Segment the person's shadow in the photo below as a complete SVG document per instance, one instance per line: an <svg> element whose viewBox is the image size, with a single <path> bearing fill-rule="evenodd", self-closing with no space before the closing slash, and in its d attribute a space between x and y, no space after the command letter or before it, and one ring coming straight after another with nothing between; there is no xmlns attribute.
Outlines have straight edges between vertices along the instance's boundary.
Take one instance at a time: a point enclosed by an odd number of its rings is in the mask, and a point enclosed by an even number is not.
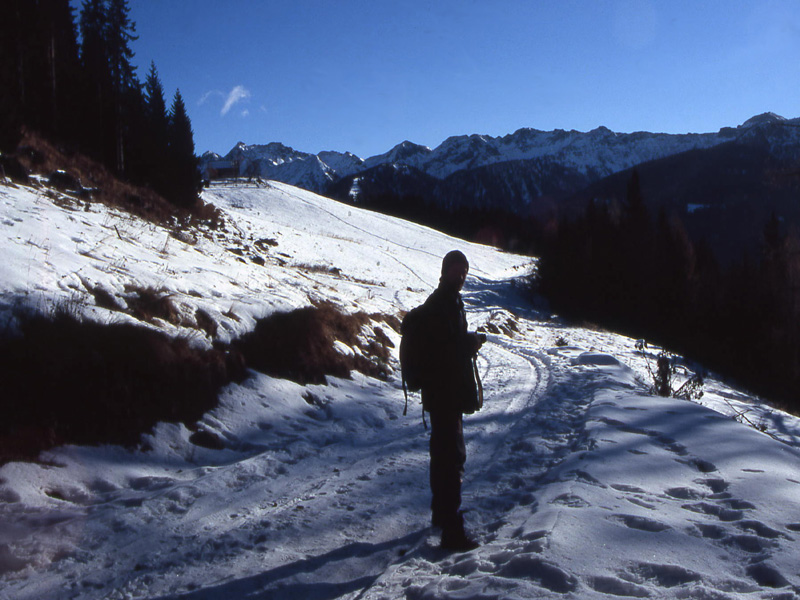
<svg viewBox="0 0 800 600"><path fill-rule="evenodd" d="M324 554L282 565L260 574L185 593L163 596L155 600L225 600L232 599L265 600L330 600L368 588L384 573L389 564L407 553L428 530L422 529L411 533L401 538L376 544L362 542L352 543ZM365 570L359 573L353 567L363 560ZM375 554L386 553L385 558L376 564ZM335 563L342 561L342 565L338 567Z"/></svg>

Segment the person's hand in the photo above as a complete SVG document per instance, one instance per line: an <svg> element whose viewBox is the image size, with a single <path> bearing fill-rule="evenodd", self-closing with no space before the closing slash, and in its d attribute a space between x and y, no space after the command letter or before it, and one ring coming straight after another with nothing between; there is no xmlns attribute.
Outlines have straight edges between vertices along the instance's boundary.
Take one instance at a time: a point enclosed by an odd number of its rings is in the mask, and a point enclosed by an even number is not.
<svg viewBox="0 0 800 600"><path fill-rule="evenodd" d="M470 337L472 341L472 353L476 354L484 343L486 342L487 338L485 334L481 333L470 333Z"/></svg>

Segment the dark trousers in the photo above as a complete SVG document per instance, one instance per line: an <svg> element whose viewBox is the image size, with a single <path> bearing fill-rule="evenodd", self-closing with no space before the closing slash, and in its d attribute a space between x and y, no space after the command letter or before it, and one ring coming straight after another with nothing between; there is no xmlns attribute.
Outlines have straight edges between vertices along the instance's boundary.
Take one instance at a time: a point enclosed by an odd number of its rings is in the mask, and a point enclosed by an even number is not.
<svg viewBox="0 0 800 600"><path fill-rule="evenodd" d="M431 426L430 449L430 480L432 495L432 504L433 522L439 524L446 530L463 529L463 521L459 511L461 504L461 480L466 459L466 451L463 434L462 417L461 412L435 411L430 413Z"/></svg>

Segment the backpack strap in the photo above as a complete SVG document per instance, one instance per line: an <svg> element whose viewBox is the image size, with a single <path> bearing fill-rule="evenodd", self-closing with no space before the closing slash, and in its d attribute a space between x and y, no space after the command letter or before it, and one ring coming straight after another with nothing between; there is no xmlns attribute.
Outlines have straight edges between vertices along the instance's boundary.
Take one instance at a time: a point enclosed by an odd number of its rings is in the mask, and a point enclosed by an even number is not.
<svg viewBox="0 0 800 600"><path fill-rule="evenodd" d="M403 416L407 416L408 404L408 391L406 382L405 377L402 377L402 385L405 398L405 405L404 409ZM426 420L425 415L425 410L423 406L422 411L422 416L423 424L426 431L428 429Z"/></svg>

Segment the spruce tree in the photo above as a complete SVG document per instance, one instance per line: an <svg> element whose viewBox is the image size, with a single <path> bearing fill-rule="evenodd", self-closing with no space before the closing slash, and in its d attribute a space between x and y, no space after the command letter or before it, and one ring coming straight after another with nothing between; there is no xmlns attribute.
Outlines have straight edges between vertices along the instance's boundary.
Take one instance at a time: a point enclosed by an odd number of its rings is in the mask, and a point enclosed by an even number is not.
<svg viewBox="0 0 800 600"><path fill-rule="evenodd" d="M95 158L109 164L109 156L113 156L113 140L108 133L112 125L111 75L109 69L106 35L107 12L104 0L84 0L80 15L82 86L85 91L82 120L85 124L84 145L87 152Z"/></svg>
<svg viewBox="0 0 800 600"><path fill-rule="evenodd" d="M23 111L25 95L24 78L23 45L24 37L22 37L25 6L23 0L11 0L4 9L0 24L0 152L14 150L19 142L24 115Z"/></svg>
<svg viewBox="0 0 800 600"><path fill-rule="evenodd" d="M79 134L79 122L75 117L80 101L80 83L78 43L74 13L68 0L42 0L42 12L47 14L46 30L49 59L49 90L52 121L48 130L59 139L71 141L75 141Z"/></svg>
<svg viewBox="0 0 800 600"><path fill-rule="evenodd" d="M108 66L110 78L113 110L112 115L115 165L118 173L125 173L125 152L127 132L126 123L133 120L135 111L139 108L135 89L140 87L131 61L134 55L129 43L138 39L135 33L135 25L129 16L130 10L127 0L109 0L107 8L107 19L105 40L107 51Z"/></svg>
<svg viewBox="0 0 800 600"><path fill-rule="evenodd" d="M74 138L76 130L74 125L78 120L73 117L77 97L78 53L74 17L68 0L7 0L0 19L0 148L10 151L14 149L20 138L20 132L23 125L47 135L54 135L62 140Z"/></svg>
<svg viewBox="0 0 800 600"><path fill-rule="evenodd" d="M163 166L163 158L168 155L170 128L163 88L155 63L152 63L144 86L144 90L146 101L146 121L148 134L146 142L146 153L145 160L147 177L154 189L161 194L169 194L168 177Z"/></svg>
<svg viewBox="0 0 800 600"><path fill-rule="evenodd" d="M178 206L189 208L193 207L197 202L200 178L197 168L197 160L194 153L193 133L190 120L182 97L178 89L175 94L170 112L169 143L169 156L170 172L169 176L171 180L169 199Z"/></svg>

